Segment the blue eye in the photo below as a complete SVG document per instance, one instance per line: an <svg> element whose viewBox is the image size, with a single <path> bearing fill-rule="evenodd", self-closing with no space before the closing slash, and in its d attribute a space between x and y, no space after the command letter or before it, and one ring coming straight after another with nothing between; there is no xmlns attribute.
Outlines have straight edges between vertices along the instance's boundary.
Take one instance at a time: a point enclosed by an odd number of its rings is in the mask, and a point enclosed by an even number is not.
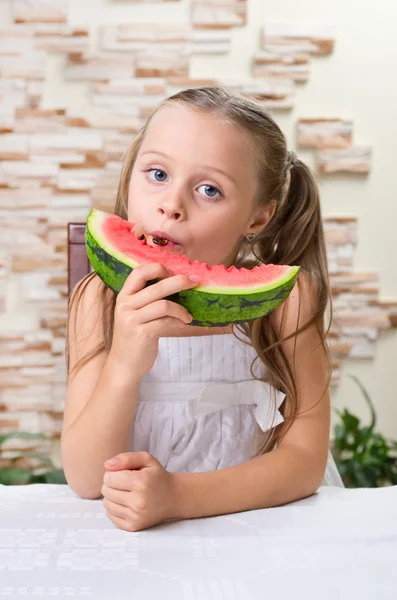
<svg viewBox="0 0 397 600"><path fill-rule="evenodd" d="M207 184L208 185L203 185L198 188L199 191L201 187L205 189L205 194L207 198L216 198L221 196L222 195L219 190L215 187Z"/></svg>
<svg viewBox="0 0 397 600"><path fill-rule="evenodd" d="M168 178L166 172L161 169L153 168L149 168L144 170L145 175L148 181L153 182L157 182L161 183L166 181ZM214 185L206 184L198 187L198 192L204 187L204 192L200 192L204 196L209 199L215 199L219 197L222 197L222 193Z"/></svg>
<svg viewBox="0 0 397 600"><path fill-rule="evenodd" d="M154 180L159 182L163 182L166 180L167 176L165 172L163 171L164 170L151 168L147 170L150 179L152 180L154 179L150 176L153 174L155 179Z"/></svg>

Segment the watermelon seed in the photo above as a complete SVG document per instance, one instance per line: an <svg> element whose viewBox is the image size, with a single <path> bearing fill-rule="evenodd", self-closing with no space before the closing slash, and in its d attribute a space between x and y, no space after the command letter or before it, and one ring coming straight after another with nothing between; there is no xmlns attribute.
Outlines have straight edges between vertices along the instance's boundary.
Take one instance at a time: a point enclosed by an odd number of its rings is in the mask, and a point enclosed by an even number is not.
<svg viewBox="0 0 397 600"><path fill-rule="evenodd" d="M156 245L164 246L168 244L168 240L164 238L161 238L153 237L153 243L158 244Z"/></svg>

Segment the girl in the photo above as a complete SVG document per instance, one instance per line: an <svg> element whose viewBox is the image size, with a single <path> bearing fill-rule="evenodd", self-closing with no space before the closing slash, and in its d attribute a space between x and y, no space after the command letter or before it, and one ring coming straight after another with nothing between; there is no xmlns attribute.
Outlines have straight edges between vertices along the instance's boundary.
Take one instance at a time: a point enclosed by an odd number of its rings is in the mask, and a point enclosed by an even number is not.
<svg viewBox="0 0 397 600"><path fill-rule="evenodd" d="M64 470L69 486L83 498L102 498L109 519L122 530L137 531L171 519L193 518L277 506L311 495L322 485L344 486L329 450L330 402L328 390L331 370L323 319L330 293L318 189L310 169L288 150L284 136L271 116L258 104L216 87L185 90L167 99L155 110L126 153L114 213L136 224L135 233L154 245L160 236L168 240L166 251L186 254L190 260L238 267L266 263L302 266L296 286L286 301L276 311L256 321L228 327L206 328L189 325L191 317L185 309L165 297L198 284L194 277L174 276L161 264L147 264L132 271L118 296L105 287L94 272L79 282L70 298L67 349L69 375L61 445ZM146 282L157 278L161 281L146 287Z"/></svg>

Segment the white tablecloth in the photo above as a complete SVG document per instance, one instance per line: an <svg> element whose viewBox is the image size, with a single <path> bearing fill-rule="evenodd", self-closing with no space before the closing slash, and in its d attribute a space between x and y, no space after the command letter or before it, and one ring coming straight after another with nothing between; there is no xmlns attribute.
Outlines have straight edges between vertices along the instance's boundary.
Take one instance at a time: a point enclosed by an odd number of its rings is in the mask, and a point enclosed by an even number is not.
<svg viewBox="0 0 397 600"><path fill-rule="evenodd" d="M193 520L169 522L144 531L132 533L119 530L107 517L101 500L85 500L78 497L68 486L41 484L24 486L0 486L0 598L84 598L118 600L130 599L143 600L329 600L397 599L397 486L380 489L347 489L325 486L309 498L281 507Z"/></svg>

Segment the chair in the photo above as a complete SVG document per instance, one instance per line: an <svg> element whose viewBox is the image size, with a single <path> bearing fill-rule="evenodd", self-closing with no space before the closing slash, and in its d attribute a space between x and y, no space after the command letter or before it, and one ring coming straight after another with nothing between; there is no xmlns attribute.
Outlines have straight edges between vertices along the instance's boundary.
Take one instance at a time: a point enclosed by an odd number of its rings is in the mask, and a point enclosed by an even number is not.
<svg viewBox="0 0 397 600"><path fill-rule="evenodd" d="M86 227L85 223L68 223L68 242L68 294L69 296L78 282L92 270L86 251L85 244L85 231Z"/></svg>

